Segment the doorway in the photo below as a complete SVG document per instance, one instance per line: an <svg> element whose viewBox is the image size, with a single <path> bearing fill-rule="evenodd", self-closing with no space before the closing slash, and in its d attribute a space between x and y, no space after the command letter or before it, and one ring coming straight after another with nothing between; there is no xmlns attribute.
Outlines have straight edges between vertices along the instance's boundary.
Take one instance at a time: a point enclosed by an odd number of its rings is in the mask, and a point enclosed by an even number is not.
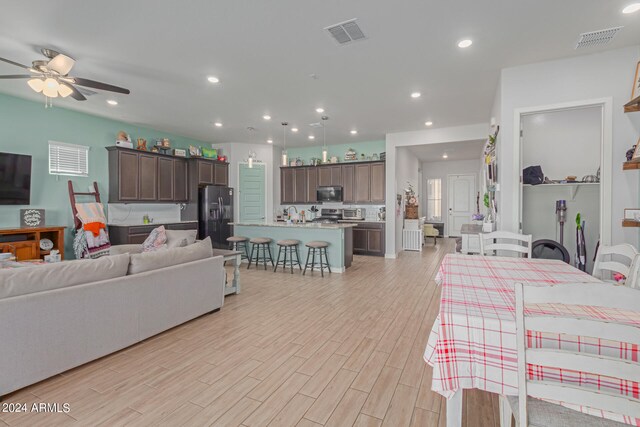
<svg viewBox="0 0 640 427"><path fill-rule="evenodd" d="M239 163L239 185L238 194L239 222L257 223L264 222L266 217L265 191L266 173L266 168L264 164L254 164L251 168L245 163Z"/></svg>
<svg viewBox="0 0 640 427"><path fill-rule="evenodd" d="M462 225L470 222L471 218L475 211L474 200L476 193L476 176L472 174L464 174L460 175L447 175L448 197L448 212L447 227L449 236L460 236Z"/></svg>

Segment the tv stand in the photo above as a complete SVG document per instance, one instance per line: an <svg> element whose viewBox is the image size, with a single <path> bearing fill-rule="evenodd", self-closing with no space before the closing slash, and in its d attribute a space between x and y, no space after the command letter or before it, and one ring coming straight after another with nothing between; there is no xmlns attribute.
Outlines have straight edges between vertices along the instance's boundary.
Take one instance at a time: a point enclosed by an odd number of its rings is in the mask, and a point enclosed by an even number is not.
<svg viewBox="0 0 640 427"><path fill-rule="evenodd" d="M9 252L14 254L17 261L21 261L35 259L42 259L51 252L40 249L40 240L46 238L53 242L53 249L58 250L62 259L64 259L64 232L66 227L62 226L52 226L50 227L16 228L0 228L0 252L5 253Z"/></svg>

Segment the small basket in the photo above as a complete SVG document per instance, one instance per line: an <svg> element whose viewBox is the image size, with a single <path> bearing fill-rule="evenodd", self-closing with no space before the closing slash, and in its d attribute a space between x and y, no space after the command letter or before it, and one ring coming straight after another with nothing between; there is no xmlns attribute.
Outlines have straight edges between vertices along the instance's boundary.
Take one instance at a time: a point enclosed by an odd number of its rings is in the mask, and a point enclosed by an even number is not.
<svg viewBox="0 0 640 427"><path fill-rule="evenodd" d="M408 219L417 219L419 218L418 213L418 206L406 206L405 209L405 218Z"/></svg>

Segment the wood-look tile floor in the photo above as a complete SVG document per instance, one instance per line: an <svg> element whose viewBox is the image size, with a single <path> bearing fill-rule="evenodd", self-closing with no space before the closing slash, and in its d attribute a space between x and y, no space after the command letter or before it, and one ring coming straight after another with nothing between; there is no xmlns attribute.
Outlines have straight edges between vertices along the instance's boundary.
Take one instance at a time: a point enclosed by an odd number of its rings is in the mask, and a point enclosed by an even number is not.
<svg viewBox="0 0 640 427"><path fill-rule="evenodd" d="M439 307L439 290L433 281L442 256L453 250L453 241L439 239L436 248L430 242L422 253L404 252L395 260L372 257L355 257L353 265L345 274L293 274L252 269L241 271L242 294L228 296L221 311L201 317L129 348L6 396L2 403L70 403L69 414L0 413L0 425L44 426L63 425L96 426L134 425L147 426L342 426L445 426L445 400L430 390L432 369L422 359L428 335ZM464 426L498 426L497 396L485 392L465 391Z"/></svg>

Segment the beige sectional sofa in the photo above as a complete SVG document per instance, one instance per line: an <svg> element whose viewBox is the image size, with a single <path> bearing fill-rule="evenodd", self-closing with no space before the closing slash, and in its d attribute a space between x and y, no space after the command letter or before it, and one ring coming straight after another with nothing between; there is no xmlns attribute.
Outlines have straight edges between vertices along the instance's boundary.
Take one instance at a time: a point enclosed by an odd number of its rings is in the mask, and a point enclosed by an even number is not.
<svg viewBox="0 0 640 427"><path fill-rule="evenodd" d="M14 269L0 269L0 397L24 387L124 348L197 317L221 308L224 300L224 271L222 257L212 257L211 242L207 239L188 246L150 253L134 254L124 253L93 260L83 260Z"/></svg>

